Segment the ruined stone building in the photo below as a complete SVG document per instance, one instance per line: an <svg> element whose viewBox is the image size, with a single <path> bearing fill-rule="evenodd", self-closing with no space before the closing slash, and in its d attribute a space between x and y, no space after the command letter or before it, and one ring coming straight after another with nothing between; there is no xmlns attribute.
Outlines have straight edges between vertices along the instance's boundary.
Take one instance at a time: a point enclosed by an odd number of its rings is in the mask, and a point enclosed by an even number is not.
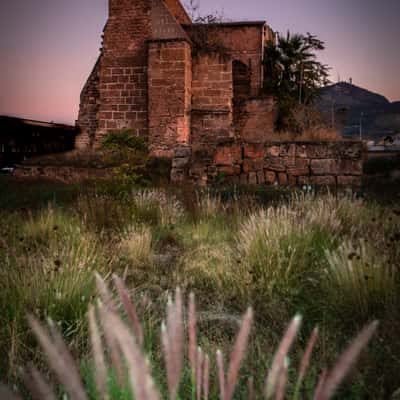
<svg viewBox="0 0 400 400"><path fill-rule="evenodd" d="M79 129L75 144L76 149L96 148L108 132L129 128L136 134L147 138L151 156L172 159L172 181L188 180L206 185L222 175L234 183L297 185L311 184L334 185L359 184L362 171L362 145L358 143L271 143L277 111L273 99L262 95L264 49L267 41L274 40L274 33L264 21L199 24L193 23L179 0L109 0L109 17L104 30L101 53L82 91L80 109L77 125Z"/></svg>
<svg viewBox="0 0 400 400"><path fill-rule="evenodd" d="M104 32L101 54L82 92L78 124L80 131L76 141L76 147L81 149L98 145L105 133L129 127L137 134L147 136L151 153L156 156L171 157L177 144L208 144L239 135L254 135L254 124L250 132L246 127L253 114L257 112L259 123L264 136L272 126L272 100L256 98L260 95L263 78L262 60L266 41L273 39L273 32L264 21L223 23L206 25L193 23L179 0L109 0L109 16Z"/></svg>

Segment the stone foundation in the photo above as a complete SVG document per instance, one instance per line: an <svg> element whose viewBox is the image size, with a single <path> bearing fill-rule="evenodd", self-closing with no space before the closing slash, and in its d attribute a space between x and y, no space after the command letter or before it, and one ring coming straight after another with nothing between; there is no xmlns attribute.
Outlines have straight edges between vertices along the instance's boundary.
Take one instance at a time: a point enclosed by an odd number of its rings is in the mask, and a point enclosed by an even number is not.
<svg viewBox="0 0 400 400"><path fill-rule="evenodd" d="M188 151L184 152L177 147L173 163L172 180L176 182L188 181L195 184L206 185L218 181L236 184L263 185L296 186L310 185L321 186L361 186L363 154L363 146L361 142L301 142L279 143L269 142L264 144L250 143L237 143L233 142L221 144L214 149L205 147L193 148L189 156Z"/></svg>

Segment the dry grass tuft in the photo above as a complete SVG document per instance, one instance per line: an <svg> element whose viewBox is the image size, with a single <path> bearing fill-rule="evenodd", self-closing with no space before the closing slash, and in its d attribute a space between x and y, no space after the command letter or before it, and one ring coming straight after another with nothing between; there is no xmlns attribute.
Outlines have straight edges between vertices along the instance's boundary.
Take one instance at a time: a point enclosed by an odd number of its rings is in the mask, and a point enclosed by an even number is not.
<svg viewBox="0 0 400 400"><path fill-rule="evenodd" d="M144 267L151 266L153 254L153 240L151 228L141 225L143 226L132 226L127 229L123 235L120 243L120 247L122 254L125 254L132 268Z"/></svg>

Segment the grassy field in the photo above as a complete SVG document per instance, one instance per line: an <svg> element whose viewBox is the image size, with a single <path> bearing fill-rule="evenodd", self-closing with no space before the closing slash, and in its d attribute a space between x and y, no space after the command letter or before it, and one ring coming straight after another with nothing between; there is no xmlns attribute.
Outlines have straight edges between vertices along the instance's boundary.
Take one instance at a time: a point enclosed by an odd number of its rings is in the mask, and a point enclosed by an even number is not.
<svg viewBox="0 0 400 400"><path fill-rule="evenodd" d="M400 352L399 330L400 292L400 208L392 203L383 204L349 195L314 194L245 190L199 191L173 188L143 189L109 184L70 186L42 183L22 183L2 178L0 184L0 381L20 387L19 368L32 361L46 372L46 363L25 318L28 313L43 321L50 318L59 327L73 354L80 362L81 373L90 397L97 400L88 338L87 309L98 297L94 279L96 271L110 285L112 273L122 278L136 303L144 332L143 346L153 366L153 374L161 393L168 393L160 347L160 327L169 295L179 286L185 299L193 291L198 311L198 341L205 353L210 355L210 398L217 398L215 351L220 348L224 354L229 354L241 317L250 305L254 311L254 323L234 398L246 398L247 378L254 377L255 392L260 394L276 348L291 318L299 312L303 317L302 328L289 356L287 398L311 398L321 370L332 365L351 338L369 322L378 318L380 322L378 331L341 387L337 399L387 399L399 388ZM296 372L308 339L315 326L319 327L319 336L299 397L296 393ZM110 399L130 399L131 395L110 372ZM179 398L195 398L187 369L178 390ZM63 389L57 388L61 399Z"/></svg>

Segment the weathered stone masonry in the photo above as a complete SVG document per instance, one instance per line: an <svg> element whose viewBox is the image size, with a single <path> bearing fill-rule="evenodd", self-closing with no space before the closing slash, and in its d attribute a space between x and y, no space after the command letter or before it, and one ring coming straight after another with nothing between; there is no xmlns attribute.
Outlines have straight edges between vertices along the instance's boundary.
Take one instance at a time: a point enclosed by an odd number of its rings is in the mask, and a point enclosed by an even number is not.
<svg viewBox="0 0 400 400"><path fill-rule="evenodd" d="M138 135L148 138L151 151L154 156L172 157L174 147L182 143L197 145L214 145L223 139L241 136L235 125L235 119L248 99L253 99L260 94L262 79L262 62L265 42L274 38L271 29L262 21L203 25L193 24L178 0L109 0L109 18L104 29L102 50L96 67L90 76L81 95L81 105L77 124L80 129L76 144L78 148L97 147L108 132L128 128ZM204 48L204 52L194 52L194 42L199 32L210 37L204 39L218 42L220 50Z"/></svg>
<svg viewBox="0 0 400 400"><path fill-rule="evenodd" d="M175 152L172 175L176 181L189 181L195 184L206 185L222 179L226 182L236 184L294 186L310 185L323 186L359 186L361 182L363 146L361 142L297 142L283 143L279 142L253 143L237 143L233 142L219 145L215 150L208 151L204 148L200 151L190 151L190 148L177 148Z"/></svg>
<svg viewBox="0 0 400 400"><path fill-rule="evenodd" d="M219 24L193 24L179 0L109 0L109 17L104 30L101 54L82 91L78 125L80 132L76 140L76 148L89 149L98 147L108 132L129 128L133 133L147 139L152 156L172 159L172 180L176 182L189 181L198 184L209 184L222 177L231 183L295 185L313 184L318 185L354 185L360 184L362 152L362 143L346 142L324 143L271 143L277 112L276 105L272 98L261 96L265 42L274 39L274 33L264 21L223 23ZM199 49L198 37L207 45Z"/></svg>

